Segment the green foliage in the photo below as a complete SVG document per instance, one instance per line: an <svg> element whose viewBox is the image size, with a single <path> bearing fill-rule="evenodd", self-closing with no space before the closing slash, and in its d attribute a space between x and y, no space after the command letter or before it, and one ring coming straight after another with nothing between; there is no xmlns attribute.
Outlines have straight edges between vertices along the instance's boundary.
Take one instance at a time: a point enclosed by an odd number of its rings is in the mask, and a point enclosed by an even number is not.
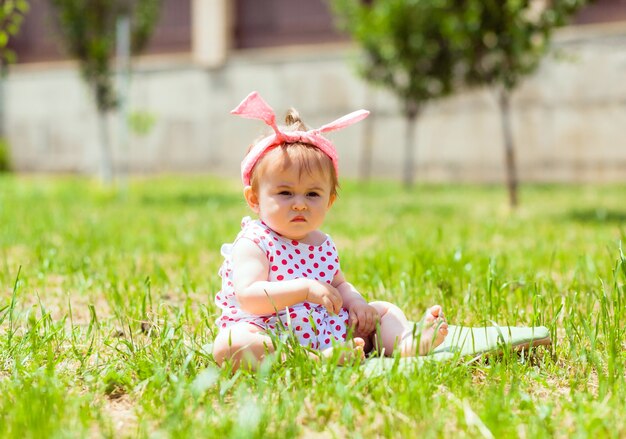
<svg viewBox="0 0 626 439"><path fill-rule="evenodd" d="M11 170L11 163L10 150L8 140L0 137L0 173L7 172Z"/></svg>
<svg viewBox="0 0 626 439"><path fill-rule="evenodd" d="M589 0L434 0L374 0L366 2L359 0L330 0L341 25L365 51L365 59L361 67L361 73L367 79L390 88L403 100L420 103L450 94L462 79L466 84L502 84L508 89L514 88L523 77L535 71L546 52L554 29L563 24Z"/></svg>
<svg viewBox="0 0 626 439"><path fill-rule="evenodd" d="M15 53L7 48L8 43L11 37L15 36L19 31L25 15L29 11L29 6L27 0L3 0L0 6L0 66L11 63L15 61Z"/></svg>
<svg viewBox="0 0 626 439"><path fill-rule="evenodd" d="M463 15L464 32L468 45L466 54L468 67L466 79L469 84L488 85L498 84L509 90L513 90L524 77L534 72L549 48L554 29L567 23L570 17L589 1L585 0L553 0L544 2L536 0L469 0L458 4L456 11Z"/></svg>
<svg viewBox="0 0 626 439"><path fill-rule="evenodd" d="M65 45L70 55L80 60L82 74L86 81L93 89L99 110L104 112L117 107L117 101L112 78L111 58L115 49L116 35L116 22L121 13L128 13L131 18L131 49L133 53L139 53L144 49L158 20L162 0L49 0L56 9L59 26Z"/></svg>
<svg viewBox="0 0 626 439"><path fill-rule="evenodd" d="M133 133L139 136L145 136L151 131L154 126L156 122L156 117L153 112L137 110L130 113L128 123L130 128Z"/></svg>
<svg viewBox="0 0 626 439"><path fill-rule="evenodd" d="M359 0L332 0L332 5L339 20L339 25L350 33L363 49L365 57L360 69L362 75L365 79L386 87L393 91L403 103L405 113L415 114L426 101L448 95L453 91L455 84L455 68L459 54L463 48L464 43L461 32L462 26L459 16L448 13L455 3L455 0L375 0L366 3Z"/></svg>

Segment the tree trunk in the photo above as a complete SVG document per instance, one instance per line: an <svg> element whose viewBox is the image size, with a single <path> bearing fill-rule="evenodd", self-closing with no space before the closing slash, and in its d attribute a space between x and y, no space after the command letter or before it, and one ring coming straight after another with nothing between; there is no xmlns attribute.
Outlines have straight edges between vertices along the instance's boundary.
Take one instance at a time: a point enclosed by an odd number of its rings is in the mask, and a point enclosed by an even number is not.
<svg viewBox="0 0 626 439"><path fill-rule="evenodd" d="M100 147L100 161L99 165L100 175L103 183L107 185L111 185L113 178L113 172L111 148L110 135L108 127L108 112L102 110L98 110L99 139Z"/></svg>
<svg viewBox="0 0 626 439"><path fill-rule="evenodd" d="M419 112L419 107L413 103L407 103L405 113L406 122L405 141L403 182L406 188L410 188L413 186L415 179L414 171L415 165L415 144L416 122Z"/></svg>
<svg viewBox="0 0 626 439"><path fill-rule="evenodd" d="M125 189L127 188L127 180L130 168L129 135L128 125L129 113L130 63L130 19L129 15L124 15L117 18L116 33L116 59L118 71L117 76L118 104L118 152L121 156L121 167L118 160L117 175L117 182Z"/></svg>
<svg viewBox="0 0 626 439"><path fill-rule="evenodd" d="M364 136L359 165L359 170L360 180L368 182L371 178L371 174L373 150L373 141L374 115L370 113L370 116L365 119L363 128ZM366 92L366 103L365 108L373 108L373 100L374 93L368 88Z"/></svg>
<svg viewBox="0 0 626 439"><path fill-rule="evenodd" d="M11 167L10 160L10 154L8 141L6 138L5 111L5 102L4 83L6 74L8 69L0 56L0 173L10 171Z"/></svg>
<svg viewBox="0 0 626 439"><path fill-rule="evenodd" d="M5 132L5 104L4 85L5 77L7 73L7 67L2 59L0 57L0 140L4 138L6 133Z"/></svg>
<svg viewBox="0 0 626 439"><path fill-rule="evenodd" d="M517 192L518 182L516 168L516 163L513 139L511 125L510 98L511 98L510 91L504 88L500 91L499 98L499 104L501 116L503 138L504 142L507 185L508 189L510 206L514 208L518 205L518 196Z"/></svg>

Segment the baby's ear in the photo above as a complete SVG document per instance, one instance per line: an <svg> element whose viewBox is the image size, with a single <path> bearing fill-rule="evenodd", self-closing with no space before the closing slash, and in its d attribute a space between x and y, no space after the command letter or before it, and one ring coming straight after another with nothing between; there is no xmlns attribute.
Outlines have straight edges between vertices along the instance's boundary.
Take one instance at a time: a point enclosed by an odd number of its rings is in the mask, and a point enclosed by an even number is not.
<svg viewBox="0 0 626 439"><path fill-rule="evenodd" d="M244 188L243 194L244 192L244 198L245 198L248 205L254 212L258 214L259 212L259 206L258 197L256 193L250 185L249 185Z"/></svg>

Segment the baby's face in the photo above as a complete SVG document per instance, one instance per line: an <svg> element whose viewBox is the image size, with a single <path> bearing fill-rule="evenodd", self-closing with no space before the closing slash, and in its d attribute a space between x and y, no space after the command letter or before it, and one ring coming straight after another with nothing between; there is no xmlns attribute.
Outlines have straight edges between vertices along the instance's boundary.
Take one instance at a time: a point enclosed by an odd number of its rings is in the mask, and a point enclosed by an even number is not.
<svg viewBox="0 0 626 439"><path fill-rule="evenodd" d="M256 198L257 204L250 203L260 219L272 229L286 238L306 242L310 233L320 228L333 202L335 197L331 195L331 184L329 176L324 174L321 170L314 170L310 173L305 170L301 172L297 166L292 166L282 169L278 166L274 166L266 171L259 182Z"/></svg>

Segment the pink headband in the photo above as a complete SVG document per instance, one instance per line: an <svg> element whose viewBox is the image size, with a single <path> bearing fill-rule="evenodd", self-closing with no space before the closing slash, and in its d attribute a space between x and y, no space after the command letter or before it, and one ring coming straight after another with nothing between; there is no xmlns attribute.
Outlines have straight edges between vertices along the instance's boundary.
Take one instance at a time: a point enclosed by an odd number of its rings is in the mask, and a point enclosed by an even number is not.
<svg viewBox="0 0 626 439"><path fill-rule="evenodd" d="M281 131L277 125L274 111L260 96L256 90L247 96L231 113L242 117L262 120L274 130L274 134L269 135L254 145L241 163L241 174L244 185L249 185L252 170L261 157L268 151L275 147L284 143L295 143L300 142L310 144L318 148L330 158L338 176L338 157L334 144L320 134L323 133L338 130L353 124L369 116L369 110L358 110L342 117L315 130L303 131Z"/></svg>

